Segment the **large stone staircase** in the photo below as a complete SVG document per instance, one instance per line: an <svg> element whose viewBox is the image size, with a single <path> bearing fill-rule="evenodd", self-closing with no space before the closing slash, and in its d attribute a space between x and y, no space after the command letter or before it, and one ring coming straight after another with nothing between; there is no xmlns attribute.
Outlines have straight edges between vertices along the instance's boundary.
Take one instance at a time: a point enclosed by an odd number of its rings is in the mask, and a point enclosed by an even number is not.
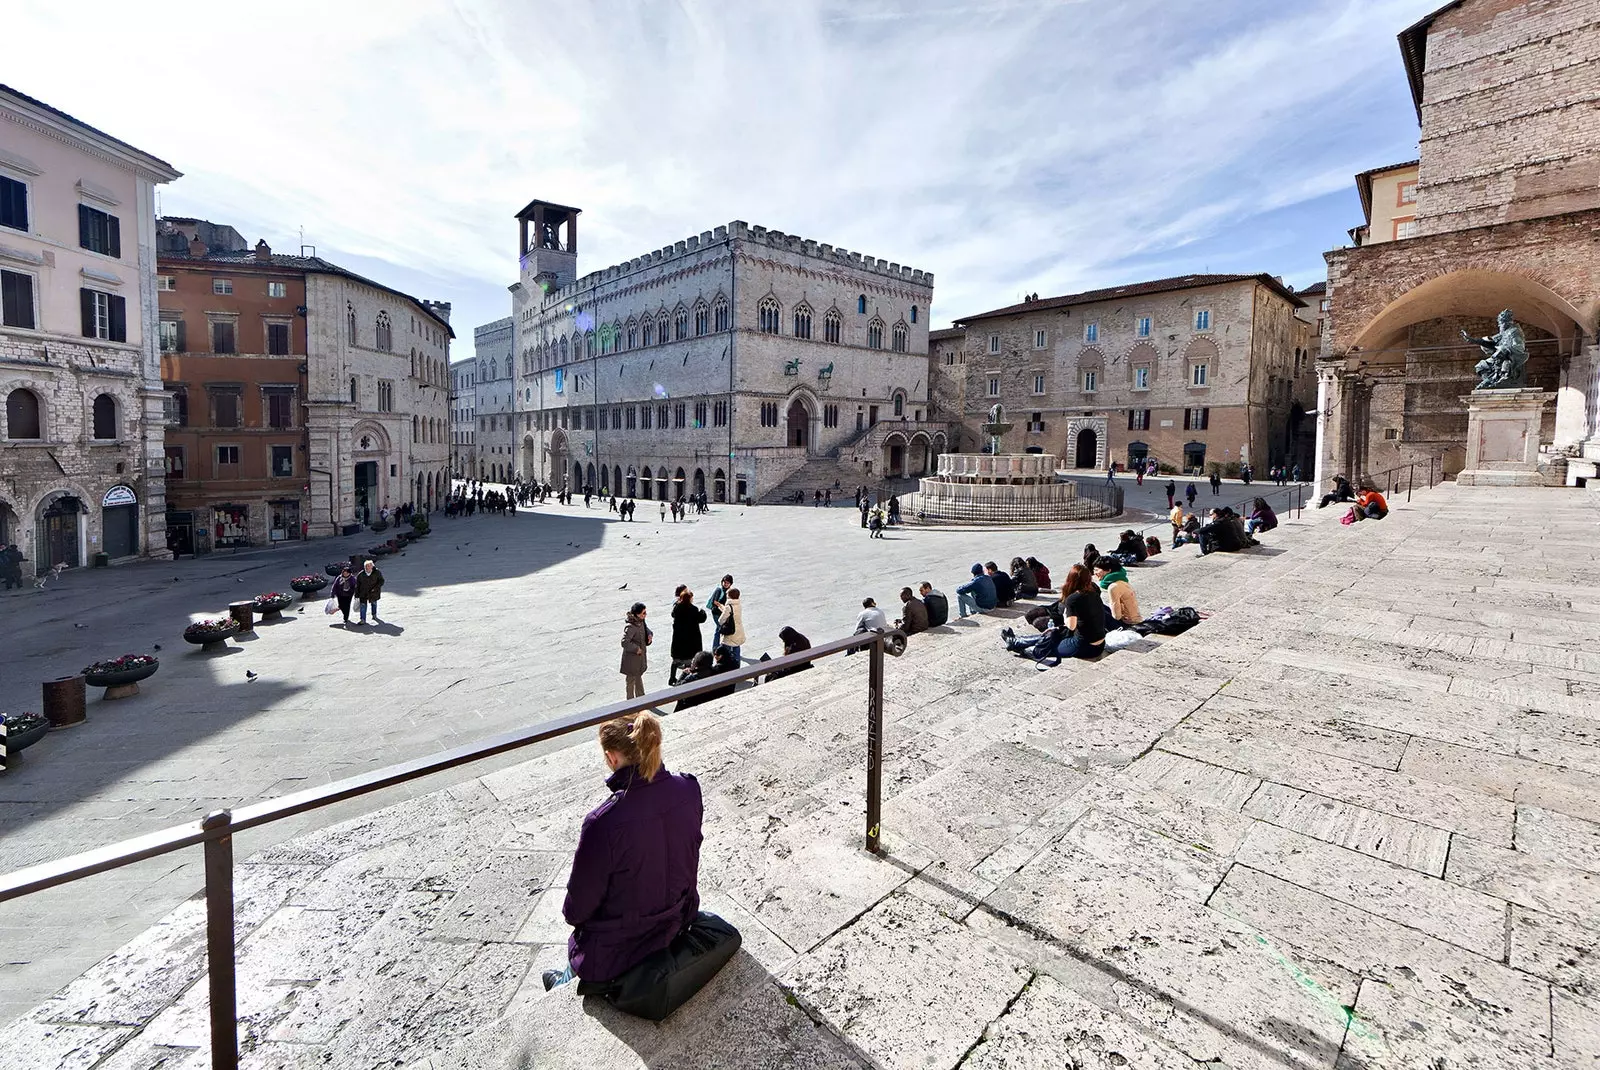
<svg viewBox="0 0 1600 1070"><path fill-rule="evenodd" d="M963 1067L1250 1067L1589 1066L1600 1054L1600 968L1594 956L1600 911L1584 888L1600 877L1600 747L1595 744L1600 571L1584 554L1600 515L1592 497L1550 491L1478 492L1447 486L1397 507L1387 520L1341 528L1334 509L1286 519L1258 551L1200 558L1184 547L1132 573L1144 609L1194 604L1212 615L1189 633L1041 673L998 649L1003 611L920 635L886 670L883 857L863 852L865 657L843 658L666 719L668 766L697 775L706 794L703 904L740 926L745 948L705 991L660 1026L625 1017L567 987L545 994L537 974L564 961L563 885L580 820L603 794L593 746L575 747L267 849L240 864L240 998L246 1067ZM204 912L195 900L0 1036L0 1067L188 1067L205 1065ZM1069 533L1021 536L1061 574ZM1487 536L1526 551L1508 559L1482 550Z"/></svg>

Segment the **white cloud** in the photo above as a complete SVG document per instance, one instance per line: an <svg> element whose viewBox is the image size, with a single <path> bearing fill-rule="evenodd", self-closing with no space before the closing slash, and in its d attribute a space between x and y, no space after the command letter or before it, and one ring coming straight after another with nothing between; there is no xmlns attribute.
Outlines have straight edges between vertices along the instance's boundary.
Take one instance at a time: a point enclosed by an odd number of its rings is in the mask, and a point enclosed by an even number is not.
<svg viewBox="0 0 1600 1070"><path fill-rule="evenodd" d="M1407 153L1416 136L1393 35L1432 6L1427 0L1309 0L1295 5L1155 0L1110 4L1055 0L719 0L586 4L492 0L280 3L264 8L174 0L159 11L123 2L30 6L11 16L14 38L35 46L9 50L5 81L170 161L187 175L162 193L168 212L207 216L291 250L303 225L307 242L405 289L455 301L458 334L509 311L505 287L516 275L514 212L534 196L582 206L581 267L592 270L738 217L937 272L937 320L1008 302L1025 290L1056 292L1130 280L1128 262L1214 264L1261 246L1251 222L1347 188L1353 172ZM1303 274L1348 221L1308 226L1296 262L1239 268Z"/></svg>

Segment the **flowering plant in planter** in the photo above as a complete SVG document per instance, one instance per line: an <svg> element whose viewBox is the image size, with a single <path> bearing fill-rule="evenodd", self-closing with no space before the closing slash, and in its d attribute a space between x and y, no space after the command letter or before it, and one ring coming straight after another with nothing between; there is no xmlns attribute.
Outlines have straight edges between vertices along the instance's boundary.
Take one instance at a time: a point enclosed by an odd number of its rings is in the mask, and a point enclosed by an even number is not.
<svg viewBox="0 0 1600 1070"><path fill-rule="evenodd" d="M232 632L237 630L239 626L238 622L229 616L224 618L203 619L192 623L185 628L184 634L186 638L193 636L211 635L222 632Z"/></svg>
<svg viewBox="0 0 1600 1070"><path fill-rule="evenodd" d="M40 726L48 723L46 718L40 714L31 712L18 714L11 714L4 712L0 712L0 721L6 724L9 735L19 735L24 732L33 730Z"/></svg>
<svg viewBox="0 0 1600 1070"><path fill-rule="evenodd" d="M142 655L129 653L117 658L98 662L86 667L81 671L82 675L103 675L141 668L159 663L153 655Z"/></svg>
<svg viewBox="0 0 1600 1070"><path fill-rule="evenodd" d="M268 592L256 595L254 600L257 611L275 608L284 608L292 602L292 595L280 592Z"/></svg>

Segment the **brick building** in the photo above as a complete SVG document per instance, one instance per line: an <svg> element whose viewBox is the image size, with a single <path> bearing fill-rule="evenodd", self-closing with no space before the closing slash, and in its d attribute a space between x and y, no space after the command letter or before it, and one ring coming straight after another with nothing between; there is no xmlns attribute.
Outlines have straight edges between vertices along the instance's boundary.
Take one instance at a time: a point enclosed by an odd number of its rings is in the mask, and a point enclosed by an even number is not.
<svg viewBox="0 0 1600 1070"><path fill-rule="evenodd" d="M737 221L588 275L577 276L577 210L536 200L519 213L522 280L513 287L516 367L512 385L523 475L552 482L656 498L703 492L712 500L773 498L791 488L807 491L854 479L894 478L928 471L945 441L945 428L928 420L927 317L934 277L919 270Z"/></svg>
<svg viewBox="0 0 1600 1070"><path fill-rule="evenodd" d="M448 489L449 428L449 305L416 299L315 257L275 254L263 240L249 249L233 229L190 219L163 219L160 259L160 334L163 379L173 399L165 443L172 545L182 553L324 535L376 519L383 505L434 508Z"/></svg>
<svg viewBox="0 0 1600 1070"><path fill-rule="evenodd" d="M180 176L169 164L15 90L0 85L0 412L0 544L17 543L25 557L24 570L86 565L100 551L114 560L165 552L161 418L164 398L152 325L155 315L154 188Z"/></svg>
<svg viewBox="0 0 1600 1070"><path fill-rule="evenodd" d="M1022 303L959 319L954 330L937 332L932 359L936 409L956 413L962 422L959 448L974 452L987 444L980 427L993 404L1002 403L1014 428L1001 439L1002 452L1050 452L1068 468L1099 471L1152 458L1186 472L1250 462L1260 471L1270 464L1310 462L1311 325L1296 316L1303 302L1276 277L1264 275L1191 275L1049 298L1032 295Z"/></svg>
<svg viewBox="0 0 1600 1070"><path fill-rule="evenodd" d="M1528 336L1528 385L1556 392L1556 407L1547 413L1543 441L1554 444L1553 473L1570 457L1570 473L1593 472L1600 457L1595 408L1600 404L1600 350L1595 343L1600 314L1600 138L1600 0L1456 0L1403 31L1398 40L1421 129L1415 184L1409 194L1400 186L1394 197L1411 202L1411 219L1396 221L1378 185L1360 187L1361 179L1394 171L1392 167L1357 176L1367 221L1353 233L1361 244L1327 253L1329 310L1318 368L1318 479L1340 472L1367 478L1400 465L1438 465L1451 476L1464 464L1467 412L1462 397L1473 389L1477 347L1460 339L1462 329L1477 337L1493 333L1496 314L1510 308ZM1391 241L1374 240L1387 226Z"/></svg>

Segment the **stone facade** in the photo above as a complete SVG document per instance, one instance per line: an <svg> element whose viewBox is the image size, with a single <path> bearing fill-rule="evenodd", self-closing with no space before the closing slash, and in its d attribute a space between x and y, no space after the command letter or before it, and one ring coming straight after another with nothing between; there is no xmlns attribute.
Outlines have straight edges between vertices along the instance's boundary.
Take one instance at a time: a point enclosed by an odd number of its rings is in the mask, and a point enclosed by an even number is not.
<svg viewBox="0 0 1600 1070"><path fill-rule="evenodd" d="M24 95L0 86L0 282L0 543L16 543L25 557L24 573L87 565L102 551L113 560L166 553L162 442L163 395L155 339L155 186L180 176L168 164Z"/></svg>
<svg viewBox="0 0 1600 1070"><path fill-rule="evenodd" d="M471 470L476 478L499 482L512 480L518 472L518 435L514 427L518 384L514 360L515 344L514 320L506 317L478 327L475 332L476 372L474 376L474 413L475 447Z"/></svg>
<svg viewBox="0 0 1600 1070"><path fill-rule="evenodd" d="M1500 310L1511 309L1529 338L1529 385L1557 392L1556 407L1543 418L1543 434L1556 466L1600 463L1596 410L1600 403L1600 258L1592 239L1600 220L1600 132L1591 119L1600 88L1600 0L1467 0L1448 6L1402 33L1401 43L1422 128L1414 238L1328 252L1328 313L1319 363L1318 479L1337 472L1382 483L1384 474L1413 466L1452 477L1466 461L1467 405L1479 349L1460 335L1486 336Z"/></svg>
<svg viewBox="0 0 1600 1070"><path fill-rule="evenodd" d="M476 382L479 366L474 358L461 358L450 365L450 384L451 440L449 466L453 478L477 478Z"/></svg>
<svg viewBox="0 0 1600 1070"><path fill-rule="evenodd" d="M565 238L552 237L523 251L522 281L514 288L517 368L513 382L522 475L649 498L703 492L713 499L762 497L808 466L827 466L875 437L882 442L881 461L862 464L862 475L875 479L931 465L932 439L922 428L928 409L928 312L934 279L928 273L738 221L564 284L576 268L575 212ZM916 453L903 441L915 433L929 444ZM904 421L907 434L893 440L888 424Z"/></svg>
<svg viewBox="0 0 1600 1070"><path fill-rule="evenodd" d="M1295 316L1301 301L1271 275L1189 276L1025 302L958 321L965 336L939 339L935 379L941 404L962 404L959 449L978 450L987 443L979 428L993 404L1002 403L1014 427L999 444L1005 453L1040 452L1061 456L1064 467L1097 471L1150 458L1187 472L1250 461L1262 473L1269 464L1310 462L1310 439L1302 432L1313 386L1309 326Z"/></svg>

